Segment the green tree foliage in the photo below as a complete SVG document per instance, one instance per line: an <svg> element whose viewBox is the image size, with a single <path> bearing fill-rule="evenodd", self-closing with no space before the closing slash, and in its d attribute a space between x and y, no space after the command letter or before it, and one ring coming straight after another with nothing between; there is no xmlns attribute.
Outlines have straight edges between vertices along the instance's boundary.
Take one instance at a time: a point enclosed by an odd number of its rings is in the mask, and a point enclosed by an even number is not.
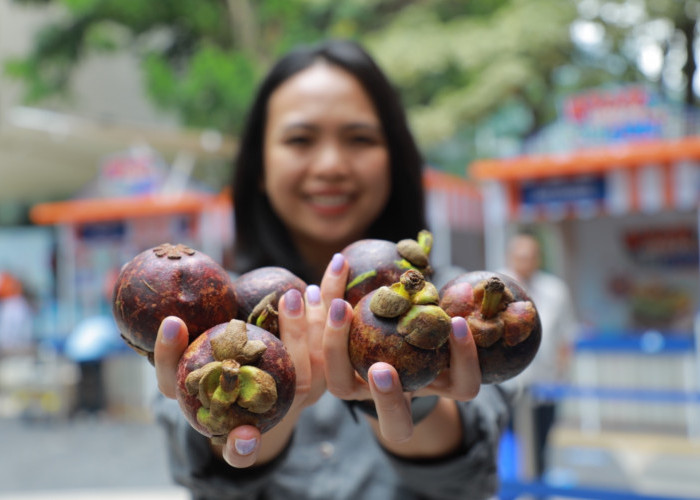
<svg viewBox="0 0 700 500"><path fill-rule="evenodd" d="M569 73L575 85L592 86L613 81L629 81L650 83L669 98L693 105L697 98L692 84L696 74L695 49L697 41L696 27L700 9L700 0L577 0L578 10L577 20L572 26L574 39L581 38L578 51L573 54Z"/></svg>
<svg viewBox="0 0 700 500"><path fill-rule="evenodd" d="M551 89L551 74L554 69L567 61L571 50L569 25L577 13L572 2L559 0L513 0L482 16L463 15L442 18L428 4L420 3L404 9L380 32L370 34L367 39L382 64L404 90L411 105L410 112L418 134L426 144L431 144L453 135L463 126L477 123L512 99L520 100L533 109L545 109Z"/></svg>
<svg viewBox="0 0 700 500"><path fill-rule="evenodd" d="M356 38L367 42L400 88L423 141L428 144L458 129L461 122L478 119L509 95L519 93L534 99L541 83L540 70L560 60L566 51L566 27L572 11L569 1L553 0L429 0L417 1L395 0L269 0L258 2L250 0L170 0L166 2L145 2L141 0L15 0L22 3L61 5L64 15L40 33L30 54L7 65L7 71L25 81L27 102L35 103L70 91L70 76L86 54L103 51L131 50L141 59L148 94L159 107L177 112L185 126L215 128L236 133L255 85L268 63L295 44L330 36ZM556 14L545 28L536 27L536 20Z"/></svg>
<svg viewBox="0 0 700 500"><path fill-rule="evenodd" d="M132 51L143 64L144 85L153 103L178 115L183 126L213 128L234 134L239 131L255 85L271 61L294 45L327 37L355 38L365 43L400 89L416 134L433 163L462 174L466 162L474 156L503 154L503 141L490 142L483 137L503 136L521 140L556 118L558 99L565 93L611 81L667 80L672 85L669 68L677 58L679 33L685 35L687 52L691 54L699 0L212 0L151 2L142 0L14 0L19 3L59 7L63 15L39 34L29 55L5 65L8 72L25 82L26 102L35 103L69 93L72 73L87 54L109 51ZM640 41L653 42L664 55L664 68L653 74L644 69ZM676 81L676 86L692 96L693 57L685 57L685 87ZM598 39L591 44L571 36L578 29L598 33ZM661 36L658 26L670 26Z"/></svg>

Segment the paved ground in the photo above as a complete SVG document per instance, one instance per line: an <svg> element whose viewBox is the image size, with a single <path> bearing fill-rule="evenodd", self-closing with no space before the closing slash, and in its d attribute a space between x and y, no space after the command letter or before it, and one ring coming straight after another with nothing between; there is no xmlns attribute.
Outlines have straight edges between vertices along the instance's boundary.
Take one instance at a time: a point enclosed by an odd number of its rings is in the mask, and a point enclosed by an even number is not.
<svg viewBox="0 0 700 500"><path fill-rule="evenodd" d="M700 438L691 439L681 434L621 431L609 431L598 434L582 432L576 429L561 427L553 432L553 469L550 473L549 480L562 486L594 486L626 491L637 494L661 497L665 496L700 500Z"/></svg>
<svg viewBox="0 0 700 500"><path fill-rule="evenodd" d="M188 500L186 492L172 483L168 471L164 435L159 426L148 418L78 416L71 419L61 419L28 421L17 418L0 418L0 500ZM692 499L700 498L700 442L678 436L608 432L598 435L583 434L573 429L559 428L554 435L554 475L550 479L559 484L606 487L650 495L666 495Z"/></svg>
<svg viewBox="0 0 700 500"><path fill-rule="evenodd" d="M0 455L0 500L86 499L115 500L120 498L185 500L187 495L172 483L168 474L163 432L155 423L145 420L136 421L103 417L79 416L73 419L47 420L30 422L11 418L0 419L0 441L2 448Z"/></svg>

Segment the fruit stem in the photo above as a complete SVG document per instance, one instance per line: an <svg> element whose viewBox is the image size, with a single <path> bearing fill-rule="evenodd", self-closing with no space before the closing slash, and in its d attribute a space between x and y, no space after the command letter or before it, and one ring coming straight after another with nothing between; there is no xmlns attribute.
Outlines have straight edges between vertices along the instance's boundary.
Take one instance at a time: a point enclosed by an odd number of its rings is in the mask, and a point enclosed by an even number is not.
<svg viewBox="0 0 700 500"><path fill-rule="evenodd" d="M234 360L226 360L222 362L222 371L219 382L221 389L227 393L229 393L237 389L238 385L238 377L240 366L240 364Z"/></svg>
<svg viewBox="0 0 700 500"><path fill-rule="evenodd" d="M481 314L483 318L487 319L491 318L497 314L501 308L501 304L505 289L505 284L498 277L490 277L484 286L484 292L481 307Z"/></svg>
<svg viewBox="0 0 700 500"><path fill-rule="evenodd" d="M409 269L401 275L400 282L406 292L411 296L412 296L419 291L422 290L425 284L425 279L423 275L418 271L414 269Z"/></svg>

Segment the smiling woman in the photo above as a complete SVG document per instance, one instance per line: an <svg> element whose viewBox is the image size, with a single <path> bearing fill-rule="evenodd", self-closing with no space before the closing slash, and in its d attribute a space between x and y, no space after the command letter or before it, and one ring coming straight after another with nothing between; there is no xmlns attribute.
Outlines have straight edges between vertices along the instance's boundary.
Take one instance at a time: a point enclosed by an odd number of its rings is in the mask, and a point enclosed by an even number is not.
<svg viewBox="0 0 700 500"><path fill-rule="evenodd" d="M264 190L275 212L280 216L297 248L312 262L328 262L339 246L345 246L362 237L387 203L390 187L388 152L381 127L371 102L359 83L350 73L326 63L317 63L293 77L278 88L269 103L265 142Z"/></svg>
<svg viewBox="0 0 700 500"><path fill-rule="evenodd" d="M404 391L396 366L379 360L367 368L367 380L360 377L351 363L349 351L350 326L357 313L345 299L351 264L342 249L361 239L381 239L393 246L420 233L426 226L422 178L423 160L409 129L398 95L369 55L357 43L335 40L294 50L275 64L259 89L241 139L233 184L236 224L236 247L232 257L240 273L267 266L284 267L309 284L303 292L293 289L283 294L278 307L279 337L293 360L297 384L290 409L276 425L263 433L256 425L237 425L213 444L188 426L176 403L162 399L157 412L168 430L174 476L201 498L467 498L486 498L495 494L497 437L507 419L509 392L492 386L479 391L481 378L475 344L463 318L445 319L445 346L449 345L449 366L432 382L411 392ZM165 398L176 397L177 373L189 339L183 319L169 316L161 322L155 347L155 365L159 387ZM356 415L357 402L374 403L372 415Z"/></svg>
<svg viewBox="0 0 700 500"><path fill-rule="evenodd" d="M316 50L296 49L272 69L261 85L251 109L236 162L233 191L236 202L236 263L240 272L274 263L317 283L334 252L361 236L397 240L412 237L426 227L421 180L423 159L409 130L403 107L392 85L370 57L354 44L331 42Z"/></svg>

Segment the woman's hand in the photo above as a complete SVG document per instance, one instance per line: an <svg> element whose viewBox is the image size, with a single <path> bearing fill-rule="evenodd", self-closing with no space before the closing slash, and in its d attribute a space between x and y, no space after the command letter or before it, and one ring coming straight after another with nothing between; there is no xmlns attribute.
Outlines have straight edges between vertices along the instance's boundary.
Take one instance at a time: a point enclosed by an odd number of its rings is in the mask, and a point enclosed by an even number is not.
<svg viewBox="0 0 700 500"><path fill-rule="evenodd" d="M240 426L230 432L225 446L215 448L229 464L235 467L246 467L271 460L283 450L291 435L302 410L316 402L326 390L322 342L329 304L334 298L343 296L346 276L342 268L343 259L339 255L329 265L321 287L309 284L305 293L305 300L297 290L289 290L281 299L279 305L280 336L294 363L296 374L296 389L295 398L288 412L280 422L263 436L254 426ZM168 398L176 398L176 379L177 365L188 344L187 327L181 319L168 316L161 324L156 342L154 357L159 390Z"/></svg>
<svg viewBox="0 0 700 500"><path fill-rule="evenodd" d="M321 338L325 316L319 287L312 285L306 289L306 305L301 293L294 288L284 294L279 303L280 337L289 353L295 367L296 377L296 391L293 403L283 419L263 437L256 427L249 425L240 426L231 430L224 446L211 445L232 466L242 468L269 461L279 454L287 443L302 409L316 401L325 392L325 386L320 348L312 349L314 337ZM160 326L156 342L154 357L158 387L164 396L175 399L177 384L176 376L178 363L188 344L188 329L181 319L173 316L164 319Z"/></svg>
<svg viewBox="0 0 700 500"><path fill-rule="evenodd" d="M331 301L323 342L328 390L339 398L347 400L373 400L378 416L377 425L379 436L383 443L405 443L416 438L411 414L410 401L413 396L437 395L446 400L467 401L473 399L479 391L481 377L475 343L463 318L453 318L450 339L450 368L444 371L429 385L414 393L403 393L398 374L390 364L379 362L371 366L368 375L369 382L365 382L355 371L349 359L348 350L349 329L353 314L350 305L339 297ZM438 410L444 409L458 418L453 404L441 400L438 404Z"/></svg>

